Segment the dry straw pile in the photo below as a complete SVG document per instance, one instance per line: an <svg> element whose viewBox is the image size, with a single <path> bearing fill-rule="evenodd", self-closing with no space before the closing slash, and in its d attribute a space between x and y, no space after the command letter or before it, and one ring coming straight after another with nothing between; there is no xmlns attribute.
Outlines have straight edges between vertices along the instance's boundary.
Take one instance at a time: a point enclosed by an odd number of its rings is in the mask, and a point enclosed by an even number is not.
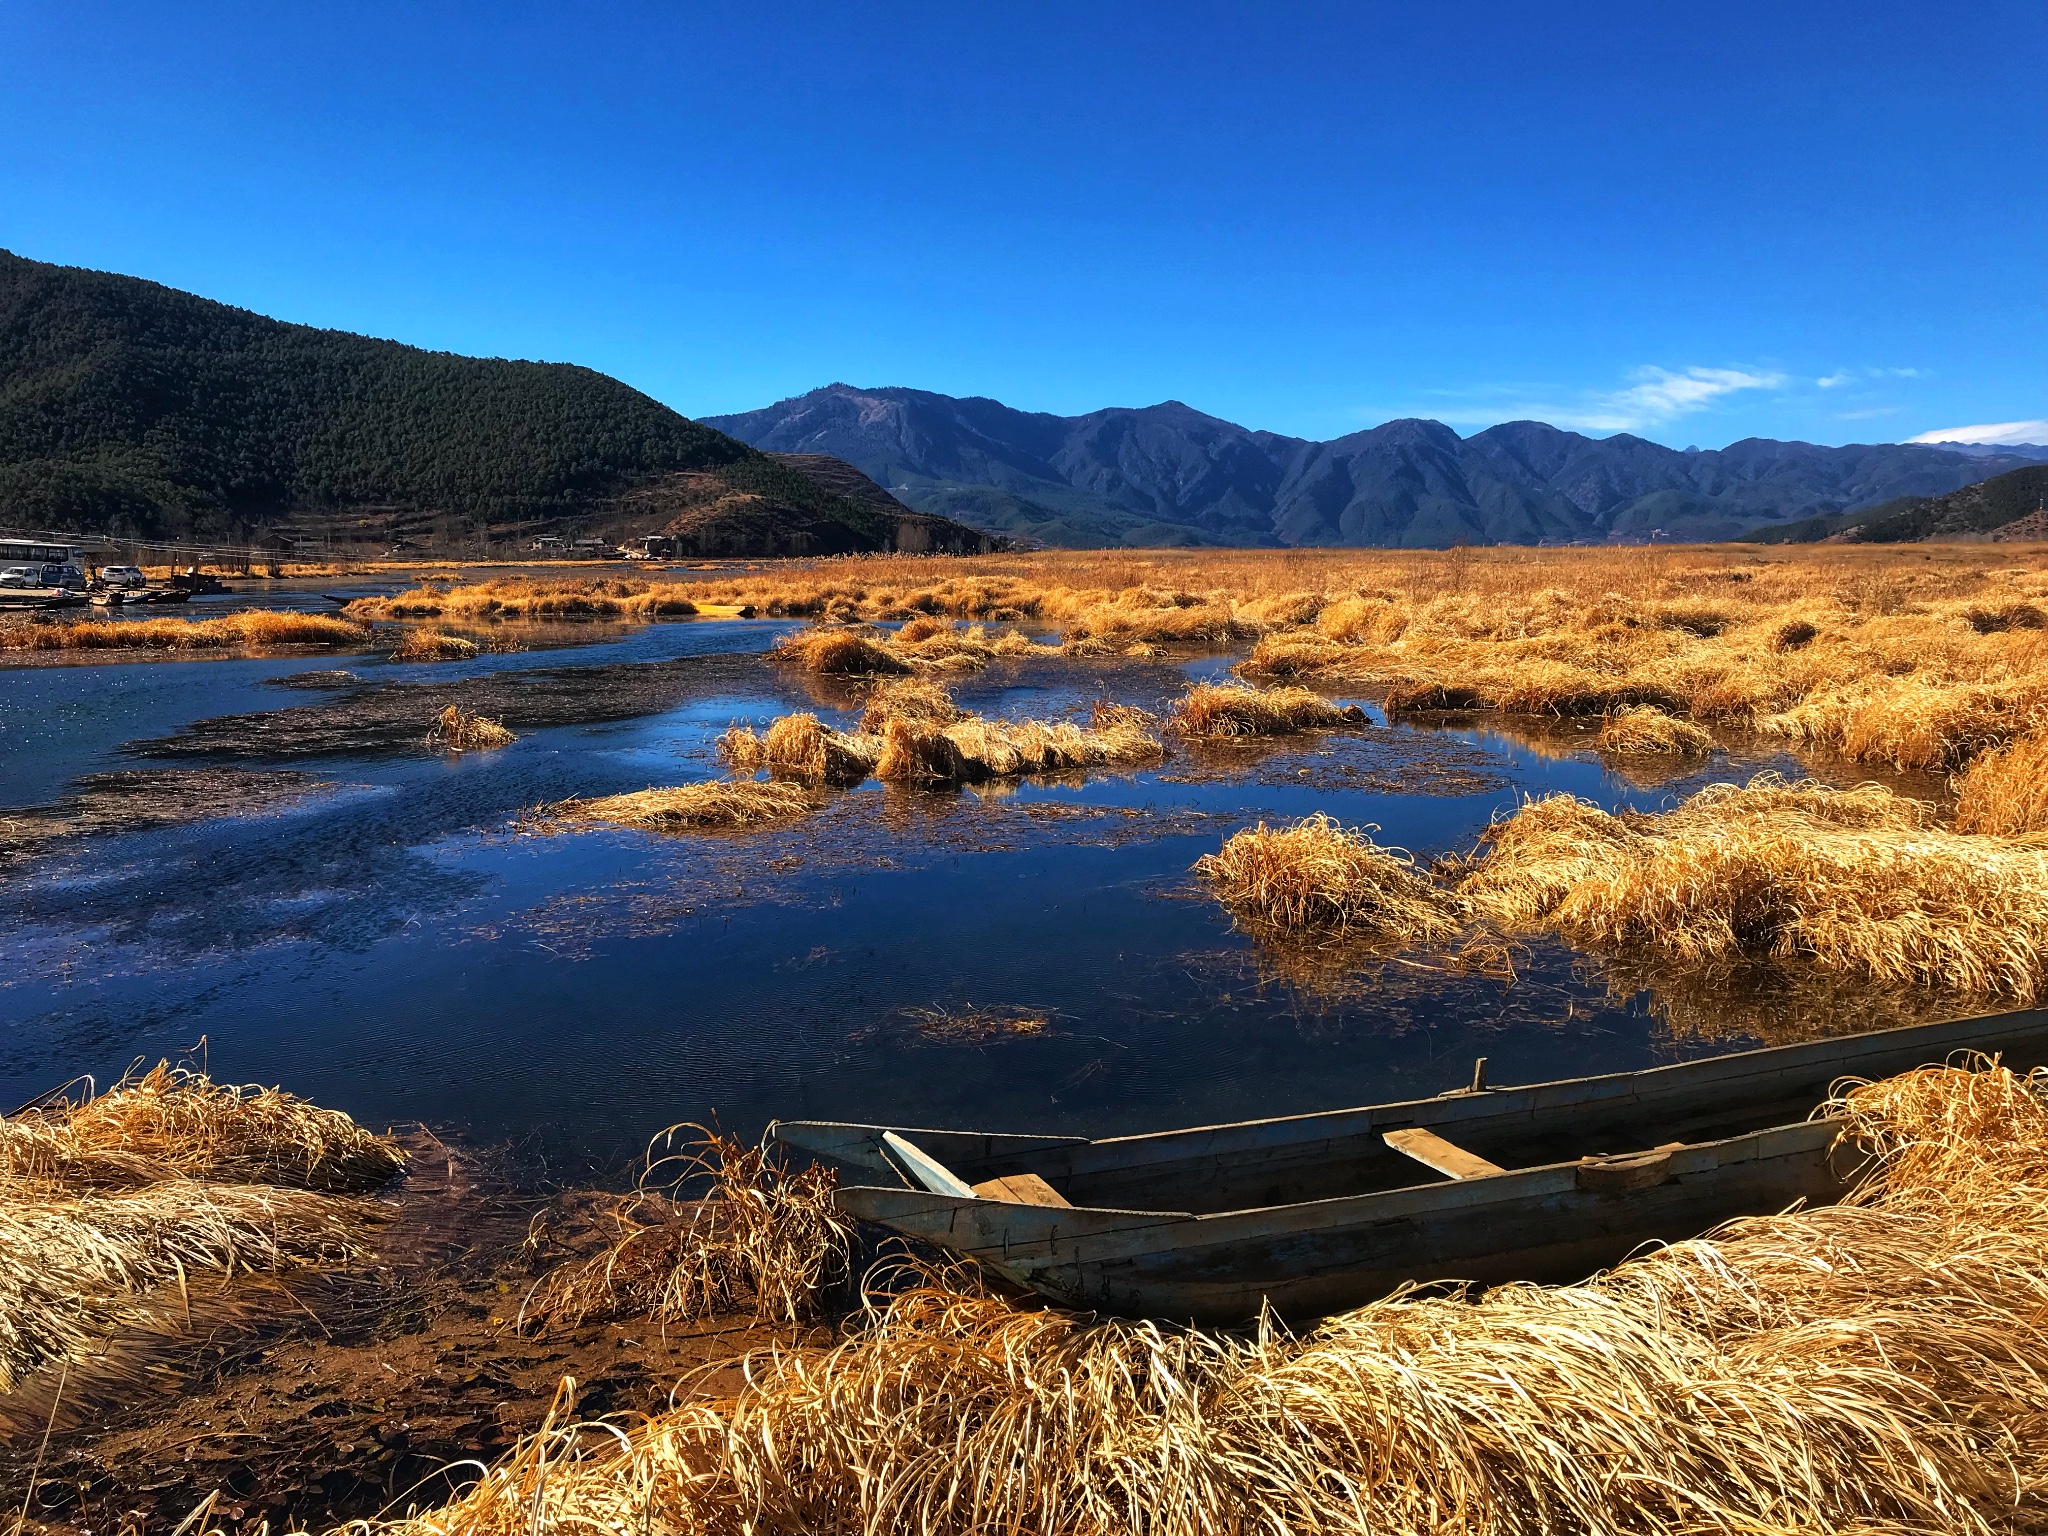
<svg viewBox="0 0 2048 1536"><path fill-rule="evenodd" d="M383 1208L350 1196L383 1184L402 1164L397 1147L341 1116L274 1090L217 1086L201 1075L161 1066L80 1104L62 1100L0 1120L0 1395L17 1391L39 1371L70 1370L98 1355L119 1328L144 1318L175 1336L178 1317L191 1318L195 1292L203 1303L241 1277L361 1263ZM168 1309L158 1304L166 1292L179 1303Z"/></svg>
<svg viewBox="0 0 2048 1536"><path fill-rule="evenodd" d="M179 651L300 646L361 647L369 645L371 632L364 626L328 615L251 611L211 619L155 618L144 620L85 620L48 624L34 623L0 627L0 648L32 651L136 649Z"/></svg>
<svg viewBox="0 0 2048 1536"><path fill-rule="evenodd" d="M1160 759L1165 752L1142 711L1100 703L1086 728L1068 722L994 721L960 711L940 689L913 679L883 683L871 697L857 734L841 732L805 712L777 718L764 733L737 726L720 738L719 752L735 769L764 770L820 783L851 787L872 776L886 781L934 784L982 782L1035 774L1140 766Z"/></svg>
<svg viewBox="0 0 2048 1536"><path fill-rule="evenodd" d="M2048 981L2048 849L1947 831L1934 825L1930 806L1872 785L1840 790L1763 775L1746 786L1713 784L1662 816L1615 815L1563 794L1536 801L1487 831L1482 854L1456 885L1476 911L1510 928L1548 928L1591 948L1647 950L1679 962L1714 965L1750 958L1802 961L1871 983L1925 986L1953 993L2033 999Z"/></svg>
<svg viewBox="0 0 2048 1536"><path fill-rule="evenodd" d="M496 720L466 712L459 705L450 704L440 712L424 741L430 750L453 753L502 747L516 739L516 735Z"/></svg>
<svg viewBox="0 0 2048 1536"><path fill-rule="evenodd" d="M1600 752L1624 755L1704 756L1712 750L1713 738L1708 731L1687 721L1677 719L1653 706L1635 706L1607 716L1596 739L1596 747Z"/></svg>
<svg viewBox="0 0 2048 1536"><path fill-rule="evenodd" d="M763 1532L1206 1536L1215 1532L1535 1536L1560 1532L1969 1533L2038 1529L2048 1513L2048 1116L2035 1086L2002 1070L1931 1069L1853 1092L1842 1106L1844 1135L1876 1156L1875 1173L1842 1205L1735 1222L1702 1239L1654 1251L1576 1287L1501 1286L1481 1296L1402 1293L1296 1335L1272 1323L1236 1336L1092 1319L929 1284L879 1304L837 1348L758 1357L740 1394L596 1433L553 1421L454 1504L373 1528L407 1536Z"/></svg>
<svg viewBox="0 0 2048 1536"><path fill-rule="evenodd" d="M419 663L474 659L481 650L476 642L461 636L416 628L405 631L390 653L390 661L402 663Z"/></svg>
<svg viewBox="0 0 2048 1536"><path fill-rule="evenodd" d="M707 781L674 787L658 788L603 797L569 799L543 807L533 819L538 823L575 824L600 823L656 832L681 832L746 829L806 814L816 807L812 797L797 785L772 781Z"/></svg>
<svg viewBox="0 0 2048 1536"><path fill-rule="evenodd" d="M1218 853L1204 856L1193 867L1228 909L1254 931L1353 933L1428 946L1451 938L1464 926L1463 904L1435 884L1406 853L1374 844L1367 829L1348 829L1319 813L1289 826L1269 827L1265 822L1231 837Z"/></svg>
<svg viewBox="0 0 2048 1536"><path fill-rule="evenodd" d="M1198 683L1174 704L1168 715L1168 726L1182 735L1197 738L1233 738L1273 736L1368 724L1366 712L1359 706L1339 706L1303 687L1256 688Z"/></svg>

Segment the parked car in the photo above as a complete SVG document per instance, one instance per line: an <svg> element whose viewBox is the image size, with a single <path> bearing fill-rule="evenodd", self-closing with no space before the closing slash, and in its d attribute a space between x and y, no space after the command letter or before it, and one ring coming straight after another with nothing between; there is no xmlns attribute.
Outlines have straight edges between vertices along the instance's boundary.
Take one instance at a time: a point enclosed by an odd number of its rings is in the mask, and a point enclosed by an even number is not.
<svg viewBox="0 0 2048 1536"><path fill-rule="evenodd" d="M0 568L0 587L11 588L33 588L42 586L41 567L17 564Z"/></svg>
<svg viewBox="0 0 2048 1536"><path fill-rule="evenodd" d="M40 569L41 585L47 587L84 589L88 584L83 569L75 563L45 563Z"/></svg>
<svg viewBox="0 0 2048 1536"><path fill-rule="evenodd" d="M147 585L147 578L141 569L130 565L111 565L100 568L100 582L108 588L139 588Z"/></svg>

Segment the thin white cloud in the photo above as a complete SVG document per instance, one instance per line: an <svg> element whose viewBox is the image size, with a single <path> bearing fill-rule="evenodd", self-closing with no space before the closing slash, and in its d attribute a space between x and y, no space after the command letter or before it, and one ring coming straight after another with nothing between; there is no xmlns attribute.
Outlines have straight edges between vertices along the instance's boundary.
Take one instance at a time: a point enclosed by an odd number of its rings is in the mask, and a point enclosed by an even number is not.
<svg viewBox="0 0 2048 1536"><path fill-rule="evenodd" d="M1832 389L1853 382L1857 376L1850 370L1820 377L1815 380L1818 387L1824 389Z"/></svg>
<svg viewBox="0 0 2048 1536"><path fill-rule="evenodd" d="M1900 413L1905 407L1897 405L1888 405L1853 411L1838 412L1835 419L1845 421L1867 420Z"/></svg>
<svg viewBox="0 0 2048 1536"><path fill-rule="evenodd" d="M1949 442L1979 444L2048 443L2048 418L1964 426L1926 432L1906 440L1911 443L1934 443Z"/></svg>
<svg viewBox="0 0 2048 1536"><path fill-rule="evenodd" d="M1729 395L1753 389L1779 388L1785 381L1783 374L1740 369L1695 367L1678 372L1652 366L1638 369L1631 377L1636 381L1623 390L1596 397L1589 407L1563 411L1549 418L1559 425L1606 431L1630 431L1661 425L1708 408Z"/></svg>

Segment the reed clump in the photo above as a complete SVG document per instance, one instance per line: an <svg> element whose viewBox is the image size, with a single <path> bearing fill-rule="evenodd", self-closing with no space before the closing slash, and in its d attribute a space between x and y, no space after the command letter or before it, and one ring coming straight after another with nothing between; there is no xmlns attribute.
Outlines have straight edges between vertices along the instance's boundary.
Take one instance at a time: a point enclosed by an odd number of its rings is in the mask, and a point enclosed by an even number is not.
<svg viewBox="0 0 2048 1536"><path fill-rule="evenodd" d="M498 721L465 711L458 704L449 704L438 714L425 739L428 749L451 753L499 748L517 739L515 734Z"/></svg>
<svg viewBox="0 0 2048 1536"><path fill-rule="evenodd" d="M1747 959L1797 961L1880 985L1914 985L1948 992L2031 1000L2048 984L2048 849L1940 829L1929 806L1874 785L1840 790L1763 775L1746 785L1710 785L1667 814L1613 814L1564 794L1534 801L1484 834L1483 851L1454 887L1476 912L1510 928L1548 928L1588 948L1648 951L1687 964L1724 965Z"/></svg>
<svg viewBox="0 0 2048 1536"><path fill-rule="evenodd" d="M675 1407L641 1425L593 1434L555 1417L451 1505L363 1528L403 1536L533 1536L556 1531L885 1533L1206 1536L1213 1531L1505 1536L1582 1532L1945 1532L1968 1536L2034 1529L2048 1512L2048 1370L2048 1119L2038 1083L1980 1063L1977 1070L1938 1067L1855 1089L1834 1106L1846 1141L1873 1159L1869 1175L1839 1204L1735 1221L1701 1238L1651 1250L1577 1286L1500 1285L1482 1294L1405 1291L1297 1334L1270 1320L1236 1335L1104 1319L1003 1301L950 1274L876 1300L837 1347L758 1356L735 1397Z"/></svg>
<svg viewBox="0 0 2048 1536"><path fill-rule="evenodd" d="M1193 868L1232 913L1254 928L1290 933L1314 931L1338 935L1359 934L1417 945L1434 945L1450 939L1466 925L1461 901L1438 886L1405 852L1376 845L1368 829L1349 829L1320 812L1295 823L1270 826L1263 822L1230 838L1218 852L1201 857Z"/></svg>
<svg viewBox="0 0 2048 1536"><path fill-rule="evenodd" d="M1954 825L1957 832L1986 834L2003 837L2028 837L2048 831L2048 731L2036 729L1976 758L1958 780Z"/></svg>
<svg viewBox="0 0 2048 1536"><path fill-rule="evenodd" d="M909 673L912 665L879 640L851 629L823 628L797 632L778 638L769 652L772 661L823 676L866 676Z"/></svg>
<svg viewBox="0 0 2048 1536"><path fill-rule="evenodd" d="M678 584L612 577L532 579L522 578L441 586L428 583L393 596L358 598L343 610L352 618L371 620L426 618L500 619L613 618L639 619L694 615L701 610Z"/></svg>
<svg viewBox="0 0 2048 1536"><path fill-rule="evenodd" d="M837 1175L812 1163L793 1171L777 1153L695 1125L673 1127L656 1140L637 1190L612 1202L602 1216L610 1232L602 1250L554 1269L536 1284L521 1307L519 1326L539 1332L577 1327L590 1320L634 1316L666 1323L747 1310L760 1319L794 1323L811 1320L850 1279L855 1227L834 1205ZM692 1185L703 1189L698 1198L681 1198ZM692 1134L679 1151L671 1150L684 1132Z"/></svg>
<svg viewBox="0 0 2048 1536"><path fill-rule="evenodd" d="M599 823L658 832L681 832L746 829L807 814L816 807L812 797L801 788L784 782L744 780L702 782L585 799L570 799L546 806L539 819L557 823L584 824Z"/></svg>
<svg viewBox="0 0 2048 1536"><path fill-rule="evenodd" d="M966 717L966 712L959 708L942 686L922 678L891 678L878 683L870 694L859 722L861 733L880 733L891 720L902 719L925 725L950 725Z"/></svg>
<svg viewBox="0 0 2048 1536"><path fill-rule="evenodd" d="M402 663L418 663L474 659L481 649L475 641L457 635L416 628L407 630L390 653L390 661Z"/></svg>
<svg viewBox="0 0 2048 1536"><path fill-rule="evenodd" d="M749 727L734 726L721 736L716 747L721 757L734 768L744 771L766 770L821 784L848 787L859 784L872 774L885 746L882 736L873 734L850 735L822 723L814 713L802 712L776 718L762 734Z"/></svg>
<svg viewBox="0 0 2048 1536"><path fill-rule="evenodd" d="M1197 683L1173 706L1168 716L1168 726L1184 736L1211 739L1282 735L1368 724L1367 714L1359 705L1339 706L1303 687L1256 688Z"/></svg>
<svg viewBox="0 0 2048 1536"><path fill-rule="evenodd" d="M882 735L882 749L872 772L881 780L935 783L968 783L1046 773L1136 767L1159 761L1165 753L1160 740L1130 714L1104 713L1086 728L1069 722L994 721L972 715L945 726L896 716L887 722Z"/></svg>
<svg viewBox="0 0 2048 1536"><path fill-rule="evenodd" d="M175 1179L279 1185L328 1192L365 1192L385 1182L403 1166L402 1154L391 1139L368 1132L342 1112L322 1108L278 1089L218 1084L190 1069L161 1063L143 1073L131 1072L106 1091L77 1103L65 1098L0 1119L0 1181L44 1181L75 1188L107 1189Z"/></svg>
<svg viewBox="0 0 2048 1536"><path fill-rule="evenodd" d="M1629 755L1705 756L1711 751L1714 742L1710 732L1688 721L1678 719L1652 706L1635 706L1606 717L1595 742L1600 752Z"/></svg>
<svg viewBox="0 0 2048 1536"><path fill-rule="evenodd" d="M33 651L142 649L171 651L298 646L361 647L370 644L369 628L329 615L254 610L210 619L155 618L143 620L90 620L0 627L0 648Z"/></svg>

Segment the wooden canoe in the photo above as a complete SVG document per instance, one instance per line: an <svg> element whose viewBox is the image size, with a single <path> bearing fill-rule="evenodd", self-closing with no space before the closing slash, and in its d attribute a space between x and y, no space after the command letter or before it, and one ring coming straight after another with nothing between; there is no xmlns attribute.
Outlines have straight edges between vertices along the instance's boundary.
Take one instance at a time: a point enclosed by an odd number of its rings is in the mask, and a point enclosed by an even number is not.
<svg viewBox="0 0 2048 1536"><path fill-rule="evenodd" d="M981 1263L1061 1304L1119 1314L1219 1323L1244 1322L1267 1304L1286 1317L1308 1318L1368 1302L1409 1281L1572 1281L1614 1263L1645 1241L1691 1238L1729 1218L1837 1199L1856 1170L1854 1153L1835 1147L1837 1122L1813 1116L1839 1078L1878 1079L1969 1051L1998 1054L2015 1071L2048 1065L2048 1010L2027 1010L1770 1048L1651 1069L1517 1087L1474 1086L1424 1100L1101 1140L804 1121L777 1121L769 1135L868 1178L838 1190L841 1209Z"/></svg>

